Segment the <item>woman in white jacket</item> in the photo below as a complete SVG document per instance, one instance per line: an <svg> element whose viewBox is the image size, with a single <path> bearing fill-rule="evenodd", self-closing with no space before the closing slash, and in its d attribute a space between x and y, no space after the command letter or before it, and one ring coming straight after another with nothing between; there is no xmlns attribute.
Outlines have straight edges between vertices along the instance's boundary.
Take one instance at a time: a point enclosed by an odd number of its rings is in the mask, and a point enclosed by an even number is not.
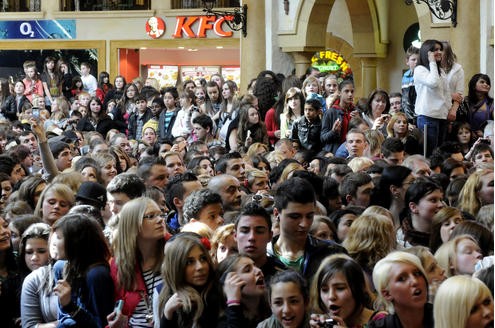
<svg viewBox="0 0 495 328"><path fill-rule="evenodd" d="M417 124L422 133L426 127L427 135L425 142L427 142L427 151L426 156L430 156L433 150L438 146L442 144L445 138L447 127L447 118L455 120L455 110L451 111L451 94L445 73L441 67L441 63L443 55L443 46L441 42L436 40L427 40L421 45L419 60L418 64L414 71L414 80L417 97L415 105L415 111L418 118Z"/></svg>
<svg viewBox="0 0 495 328"><path fill-rule="evenodd" d="M465 88L464 77L464 71L461 65L457 62L457 58L451 47L450 43L447 41L442 41L444 52L442 63L442 67L445 71L452 99L452 105L451 109L456 110L456 112L463 100L463 96Z"/></svg>

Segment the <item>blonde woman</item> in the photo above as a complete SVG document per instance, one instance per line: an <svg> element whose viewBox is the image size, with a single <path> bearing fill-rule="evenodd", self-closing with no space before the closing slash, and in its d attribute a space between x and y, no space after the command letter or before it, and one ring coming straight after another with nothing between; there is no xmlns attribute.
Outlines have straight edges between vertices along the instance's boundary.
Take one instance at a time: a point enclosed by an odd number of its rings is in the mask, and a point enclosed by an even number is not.
<svg viewBox="0 0 495 328"><path fill-rule="evenodd" d="M215 231L211 240L211 248L210 253L214 262L218 264L218 263L222 262L225 258L235 253L238 253L237 244L235 238L234 239L235 228L233 223L227 224L220 227Z"/></svg>
<svg viewBox="0 0 495 328"><path fill-rule="evenodd" d="M387 125L386 129L388 138L393 137L401 139L405 149L405 153L409 155L418 154L422 153L422 142L420 133L417 129L411 130L408 121L406 114L401 112L396 112L391 118Z"/></svg>
<svg viewBox="0 0 495 328"><path fill-rule="evenodd" d="M373 282L378 294L375 307L380 308L384 308L389 314L382 319L369 323L368 328L391 327L434 328L433 317L433 310L431 304L427 303L428 293L428 280L420 261L417 256L405 252L397 251L391 253L376 263L373 272ZM404 288L412 291L405 294Z"/></svg>
<svg viewBox="0 0 495 328"><path fill-rule="evenodd" d="M267 193L270 188L269 183L269 179L268 174L264 171L256 169L248 169L246 172L246 187L249 192L253 194L260 193Z"/></svg>
<svg viewBox="0 0 495 328"><path fill-rule="evenodd" d="M75 202L74 192L66 185L59 183L48 184L41 194L34 211L34 214L42 219L42 221L52 226L56 221L68 212Z"/></svg>
<svg viewBox="0 0 495 328"><path fill-rule="evenodd" d="M350 256L360 264L364 271L367 275L371 284L371 276L376 263L396 248L396 239L394 226L389 217L379 214L370 214L366 215L360 215L352 224L342 245L346 248Z"/></svg>
<svg viewBox="0 0 495 328"><path fill-rule="evenodd" d="M427 276L429 288L429 300L432 304L438 288L443 281L447 278L445 274L445 270L440 266L434 256L428 248L423 246L414 246L403 250L406 252L412 254L416 256L420 259L422 265Z"/></svg>
<svg viewBox="0 0 495 328"><path fill-rule="evenodd" d="M353 172L366 172L366 170L370 168L374 163L372 160L366 157L355 157L351 159L347 165L351 168Z"/></svg>
<svg viewBox="0 0 495 328"><path fill-rule="evenodd" d="M494 171L490 169L481 169L483 170L478 170L472 173L467 180L459 195L458 208L475 216L477 215L480 208L485 205L494 203L494 195L493 197L494 189L493 185L494 177Z"/></svg>
<svg viewBox="0 0 495 328"><path fill-rule="evenodd" d="M472 275L475 271L475 266L482 258L482 252L478 244L474 238L468 235L462 235L455 237L442 245L435 253L435 257L439 264L445 271L446 277L451 277L457 275Z"/></svg>
<svg viewBox="0 0 495 328"><path fill-rule="evenodd" d="M493 327L494 313L493 299L490 290L484 283L477 279L467 276L456 276L448 279L439 287L434 304L434 316L436 328L462 328Z"/></svg>
<svg viewBox="0 0 495 328"><path fill-rule="evenodd" d="M114 256L110 263L111 273L115 288L115 300L124 300L122 311L118 313L111 313L109 320L113 323L122 322L129 326L150 325L153 319L152 297L154 288L161 283L161 265L164 256L163 251L165 243L164 215L158 206L152 199L145 197L140 197L125 204L119 214L118 227L112 243Z"/></svg>

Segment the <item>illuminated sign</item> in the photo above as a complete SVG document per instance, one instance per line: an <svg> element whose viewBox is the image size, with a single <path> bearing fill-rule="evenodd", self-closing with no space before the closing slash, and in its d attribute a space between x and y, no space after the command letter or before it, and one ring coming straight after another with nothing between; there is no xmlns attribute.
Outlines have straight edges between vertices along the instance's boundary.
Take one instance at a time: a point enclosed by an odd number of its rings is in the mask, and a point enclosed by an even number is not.
<svg viewBox="0 0 495 328"><path fill-rule="evenodd" d="M147 33L150 37L155 39L160 37L164 34L165 30L165 23L162 18L156 17L150 17L146 23L145 27Z"/></svg>
<svg viewBox="0 0 495 328"><path fill-rule="evenodd" d="M349 64L340 53L332 50L327 50L321 51L315 53L311 60L312 66L316 68L321 72L326 72L334 74L339 78L344 79L348 78L352 78L352 72L351 68Z"/></svg>
<svg viewBox="0 0 495 328"><path fill-rule="evenodd" d="M0 39L76 39L76 20L26 20L24 21L0 21Z"/></svg>
<svg viewBox="0 0 495 328"><path fill-rule="evenodd" d="M171 37L174 38L207 38L207 31L213 31L218 36L224 38L233 36L233 32L230 30L225 31L223 27L226 20L232 20L233 16L220 17L212 16L177 16L175 28ZM166 30L165 23L160 17L150 17L146 23L146 31L147 35L155 39L161 37Z"/></svg>

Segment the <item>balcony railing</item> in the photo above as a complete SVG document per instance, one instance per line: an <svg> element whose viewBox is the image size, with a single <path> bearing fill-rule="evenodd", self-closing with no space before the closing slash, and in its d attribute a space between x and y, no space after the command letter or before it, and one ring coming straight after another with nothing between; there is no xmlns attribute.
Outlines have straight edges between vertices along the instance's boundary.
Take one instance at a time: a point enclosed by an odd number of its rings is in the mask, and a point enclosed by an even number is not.
<svg viewBox="0 0 495 328"><path fill-rule="evenodd" d="M60 5L60 11L111 11L134 10L147 10L151 9L151 0L61 0Z"/></svg>
<svg viewBox="0 0 495 328"><path fill-rule="evenodd" d="M203 8L203 4L201 0L172 0L172 9L194 9ZM240 1L238 0L217 0L215 4L215 7L223 8L234 7L239 7L240 5Z"/></svg>

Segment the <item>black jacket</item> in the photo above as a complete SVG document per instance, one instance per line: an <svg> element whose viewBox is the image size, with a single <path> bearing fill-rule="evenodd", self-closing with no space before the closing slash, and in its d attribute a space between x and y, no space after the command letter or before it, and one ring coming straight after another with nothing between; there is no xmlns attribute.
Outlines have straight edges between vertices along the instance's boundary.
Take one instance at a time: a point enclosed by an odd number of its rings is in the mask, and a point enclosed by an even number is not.
<svg viewBox="0 0 495 328"><path fill-rule="evenodd" d="M135 139L138 134L137 127L137 122L139 117L139 113L134 113L132 114L131 114L128 120L128 138L131 139ZM143 122L143 126L151 117L151 111L148 107L142 117Z"/></svg>
<svg viewBox="0 0 495 328"><path fill-rule="evenodd" d="M92 125L88 117L85 117L80 120L77 125L77 130L82 131L96 131L103 135L104 139L106 136L108 131L111 129L115 128L114 122L110 117L106 116L107 117L102 118L97 124L96 128Z"/></svg>
<svg viewBox="0 0 495 328"><path fill-rule="evenodd" d="M2 106L1 109L2 114L11 121L19 120L18 119L17 114L22 112L22 108L25 103L29 103L29 99L25 96L23 95L20 100L19 104L17 107L16 98L14 95L9 95Z"/></svg>
<svg viewBox="0 0 495 328"><path fill-rule="evenodd" d="M304 277L310 283L320 264L327 256L340 253L347 254L346 249L338 244L332 241L322 241L308 235L306 239L304 255L302 266L301 273ZM278 235L272 239L272 245L275 245L279 237ZM273 248L268 250L268 253L273 256L277 256L273 253Z"/></svg>
<svg viewBox="0 0 495 328"><path fill-rule="evenodd" d="M322 148L322 146L320 138L322 126L321 121L319 117L313 123L309 122L303 115L298 121L294 122L292 130L292 140L298 142L304 149L312 151L318 153Z"/></svg>

